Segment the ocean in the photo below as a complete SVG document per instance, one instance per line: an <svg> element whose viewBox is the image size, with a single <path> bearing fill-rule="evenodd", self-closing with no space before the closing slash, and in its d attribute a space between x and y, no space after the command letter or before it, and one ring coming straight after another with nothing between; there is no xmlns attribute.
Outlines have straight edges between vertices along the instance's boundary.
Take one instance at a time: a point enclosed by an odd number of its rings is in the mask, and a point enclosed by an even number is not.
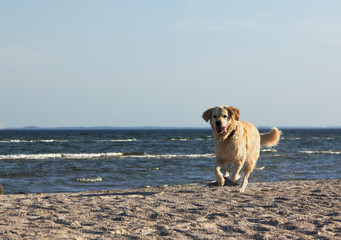
<svg viewBox="0 0 341 240"><path fill-rule="evenodd" d="M151 186L199 184L203 185L215 181L213 170L215 163L215 158L212 133L210 129L117 129L99 130L80 129L76 130L0 130L0 183L4 188L5 194L21 193L35 193L44 192L49 193L138 188ZM249 178L249 182L263 182L318 179L328 179L341 178L341 129L326 129L281 129L283 133L279 145L272 148L262 148L260 157L256 168ZM261 133L271 129L260 129Z"/></svg>

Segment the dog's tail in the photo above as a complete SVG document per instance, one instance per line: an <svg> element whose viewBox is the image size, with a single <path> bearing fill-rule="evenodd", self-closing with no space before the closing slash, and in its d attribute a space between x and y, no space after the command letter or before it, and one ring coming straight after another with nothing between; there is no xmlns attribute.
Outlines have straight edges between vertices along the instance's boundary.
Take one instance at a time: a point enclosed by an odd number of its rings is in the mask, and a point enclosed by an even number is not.
<svg viewBox="0 0 341 240"><path fill-rule="evenodd" d="M274 126L270 132L260 134L260 142L261 146L265 146L269 147L276 146L278 143L280 139L282 132L275 127Z"/></svg>

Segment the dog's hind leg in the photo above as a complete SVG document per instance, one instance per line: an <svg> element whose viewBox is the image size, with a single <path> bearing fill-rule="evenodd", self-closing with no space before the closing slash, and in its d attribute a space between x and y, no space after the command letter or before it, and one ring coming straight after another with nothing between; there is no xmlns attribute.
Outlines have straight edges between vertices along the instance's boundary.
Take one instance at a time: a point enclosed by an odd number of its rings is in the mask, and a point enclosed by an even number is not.
<svg viewBox="0 0 341 240"><path fill-rule="evenodd" d="M226 172L224 176L224 178L228 178L230 174L231 168L231 164L228 164L227 167Z"/></svg>
<svg viewBox="0 0 341 240"><path fill-rule="evenodd" d="M233 176L232 174L231 180L235 182L241 177L239 173L243 165L243 162L241 161L237 161L236 163L235 161L234 168Z"/></svg>
<svg viewBox="0 0 341 240"><path fill-rule="evenodd" d="M218 163L217 164L215 168L214 167L214 172L216 179L217 182L219 186L224 186L225 182L225 180L222 173L221 172L221 168L222 168L224 164Z"/></svg>
<svg viewBox="0 0 341 240"><path fill-rule="evenodd" d="M246 162L244 168L244 175L243 180L241 186L237 191L242 193L243 192L244 192L246 187L248 183L248 178L250 174L251 174L255 167L258 157L257 155L252 161L246 160Z"/></svg>
<svg viewBox="0 0 341 240"><path fill-rule="evenodd" d="M245 172L245 174L243 178L242 184L241 186L237 191L242 193L244 192L246 187L248 183L248 178L251 173L251 171L247 171L249 172Z"/></svg>

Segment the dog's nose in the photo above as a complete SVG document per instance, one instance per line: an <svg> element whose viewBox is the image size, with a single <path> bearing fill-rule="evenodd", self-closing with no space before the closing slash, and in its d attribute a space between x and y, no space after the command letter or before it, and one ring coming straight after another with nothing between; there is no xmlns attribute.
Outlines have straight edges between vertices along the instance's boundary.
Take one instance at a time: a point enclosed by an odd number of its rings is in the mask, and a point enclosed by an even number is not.
<svg viewBox="0 0 341 240"><path fill-rule="evenodd" d="M219 127L221 127L222 124L220 120L217 120L216 122L216 126Z"/></svg>

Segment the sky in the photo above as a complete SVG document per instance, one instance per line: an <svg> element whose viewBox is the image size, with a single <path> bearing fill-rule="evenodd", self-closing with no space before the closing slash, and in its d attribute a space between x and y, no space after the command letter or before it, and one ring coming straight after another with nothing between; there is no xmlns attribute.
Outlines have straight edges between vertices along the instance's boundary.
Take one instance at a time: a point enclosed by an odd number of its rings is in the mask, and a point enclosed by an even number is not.
<svg viewBox="0 0 341 240"><path fill-rule="evenodd" d="M219 0L215 1L187 0L160 1L156 0L128 0L124 1L108 0L31 0L0 0L0 121L7 129L29 126L49 127L104 126L129 127L155 126L166 127L209 127L201 116L206 109L220 105L228 105L240 108L242 120L248 121L258 126L324 127L341 125L341 14L341 1L337 0L239 1Z"/></svg>

